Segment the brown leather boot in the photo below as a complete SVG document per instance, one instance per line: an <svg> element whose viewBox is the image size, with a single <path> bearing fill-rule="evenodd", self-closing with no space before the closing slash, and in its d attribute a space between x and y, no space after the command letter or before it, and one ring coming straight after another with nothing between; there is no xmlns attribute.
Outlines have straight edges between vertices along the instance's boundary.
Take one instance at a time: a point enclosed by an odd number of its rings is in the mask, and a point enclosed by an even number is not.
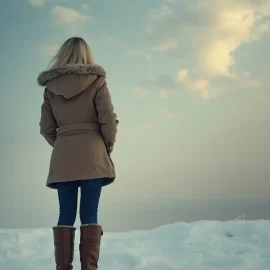
<svg viewBox="0 0 270 270"><path fill-rule="evenodd" d="M56 270L72 270L73 268L72 264L74 256L74 244L75 232L76 228L71 226L55 226L54 228L53 226L54 242L55 254Z"/></svg>
<svg viewBox="0 0 270 270"><path fill-rule="evenodd" d="M80 226L80 244L79 246L80 254L81 270L97 270L98 268L98 264L100 248L101 237L103 234L102 228L100 225L92 224L84 224Z"/></svg>

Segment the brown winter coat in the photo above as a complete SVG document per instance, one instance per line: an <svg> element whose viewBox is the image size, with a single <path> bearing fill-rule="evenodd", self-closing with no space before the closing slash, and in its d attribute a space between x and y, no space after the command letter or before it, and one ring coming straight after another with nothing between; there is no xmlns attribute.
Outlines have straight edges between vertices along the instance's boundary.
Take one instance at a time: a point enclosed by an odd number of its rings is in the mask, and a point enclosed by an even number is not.
<svg viewBox="0 0 270 270"><path fill-rule="evenodd" d="M53 148L48 176L46 186L50 188L56 189L55 182L61 182L99 178L107 178L103 185L107 185L113 182L115 178L115 170L114 165L110 157L115 141L118 121L112 104L110 94L106 82L106 74L103 68L97 65L68 65L64 67L52 69L41 73L38 78L38 82L40 86L45 86L43 103L41 107L40 132Z"/></svg>

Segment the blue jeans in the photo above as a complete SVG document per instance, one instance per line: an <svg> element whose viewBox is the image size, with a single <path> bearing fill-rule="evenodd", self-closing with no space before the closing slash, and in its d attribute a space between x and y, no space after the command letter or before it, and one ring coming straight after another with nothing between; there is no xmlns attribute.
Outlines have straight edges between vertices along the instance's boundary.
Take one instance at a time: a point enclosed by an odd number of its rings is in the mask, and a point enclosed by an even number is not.
<svg viewBox="0 0 270 270"><path fill-rule="evenodd" d="M81 189L80 210L80 218L81 224L98 224L97 216L98 214L98 208L100 197L101 191L103 184L104 178L100 178L98 179L80 180L56 183L58 194L60 212L58 221L57 226L64 225L73 227L76 219L77 211L78 191L78 187L82 188Z"/></svg>

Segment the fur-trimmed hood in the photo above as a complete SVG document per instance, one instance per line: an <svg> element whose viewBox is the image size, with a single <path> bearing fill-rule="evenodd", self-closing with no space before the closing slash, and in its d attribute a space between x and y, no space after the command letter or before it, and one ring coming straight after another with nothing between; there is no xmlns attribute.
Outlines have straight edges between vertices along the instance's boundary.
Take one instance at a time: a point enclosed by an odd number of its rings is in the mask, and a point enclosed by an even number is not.
<svg viewBox="0 0 270 270"><path fill-rule="evenodd" d="M67 65L63 67L51 69L43 72L39 74L37 81L40 86L46 86L47 89L57 95L61 95L68 99L73 97L79 94L85 90L88 86L92 84L100 77L106 77L106 72L101 66L97 65L88 65L75 64L71 65Z"/></svg>
<svg viewBox="0 0 270 270"><path fill-rule="evenodd" d="M90 65L74 64L70 64L63 67L50 69L46 71L41 72L38 77L37 81L40 86L46 86L47 82L53 79L66 74L89 75L88 74L96 75L104 77L106 77L106 73L102 66L96 65Z"/></svg>

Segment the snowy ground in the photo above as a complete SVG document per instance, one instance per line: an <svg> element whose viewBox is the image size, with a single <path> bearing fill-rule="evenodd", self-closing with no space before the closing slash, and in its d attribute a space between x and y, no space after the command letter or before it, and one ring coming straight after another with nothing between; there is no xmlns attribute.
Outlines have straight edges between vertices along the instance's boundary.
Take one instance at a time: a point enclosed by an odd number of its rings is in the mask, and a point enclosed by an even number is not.
<svg viewBox="0 0 270 270"><path fill-rule="evenodd" d="M164 226L148 231L136 231L124 233L105 233L102 242L99 269L106 270L184 270L270 270L270 221L263 220L251 221L240 220L223 222L215 221L203 221L188 223L178 223ZM55 269L53 253L52 228L40 229L0 230L0 270L50 270ZM76 246L74 264L74 270L80 270L78 249L79 231L77 227L75 242Z"/></svg>

